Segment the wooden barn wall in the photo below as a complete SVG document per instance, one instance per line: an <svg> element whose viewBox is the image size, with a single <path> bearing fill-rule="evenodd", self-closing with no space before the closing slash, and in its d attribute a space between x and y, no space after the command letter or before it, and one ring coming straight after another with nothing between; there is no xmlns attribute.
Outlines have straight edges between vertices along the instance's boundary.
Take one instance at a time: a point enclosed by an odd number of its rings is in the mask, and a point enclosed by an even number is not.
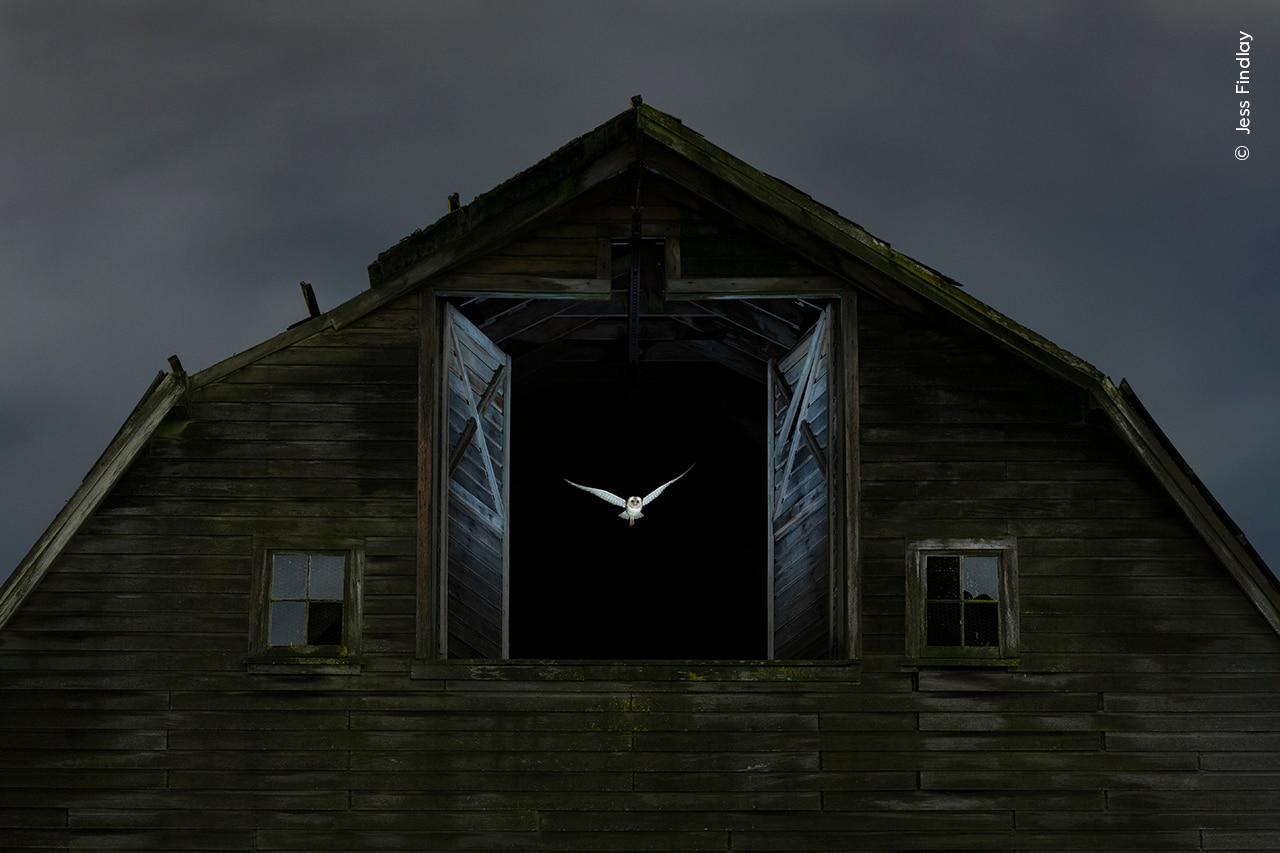
<svg viewBox="0 0 1280 853"><path fill-rule="evenodd" d="M1078 390L1052 381L952 321L919 319L869 298L860 300L862 527L865 669L892 672L903 662L905 606L904 553L907 541L934 538L1016 539L1020 590L1021 665L1011 670L928 667L896 678L915 681L913 729L906 746L919 800L992 804L1016 791L1014 848L1020 849L1280 849L1280 642L1159 487Z"/></svg>
<svg viewBox="0 0 1280 853"><path fill-rule="evenodd" d="M944 321L900 313L867 297L861 304L864 660L857 662L414 662L416 316L412 297L355 325L287 349L196 393L183 437L153 443L0 636L0 849L13 850L896 850L1061 851L1280 849L1280 642L1106 427L1091 422L1084 399ZM246 667L253 539L311 533L362 538L367 549L362 667L301 672ZM904 659L905 542L949 536L1017 538L1021 576L1021 666L1015 669L911 668Z"/></svg>
<svg viewBox="0 0 1280 853"><path fill-rule="evenodd" d="M335 764L326 739L335 719L311 678L248 671L251 586L255 548L311 539L321 547L333 537L356 539L365 547L363 652L367 672L392 657L403 674L413 653L416 483L417 301L414 295L340 331L326 331L192 392L183 412L192 421L176 439L154 438L0 634L0 848L253 849L250 813L296 805L303 809L333 801L304 776ZM274 800L257 792L269 772L300 775ZM279 690L301 700L311 711L295 713ZM252 743L264 736L277 742L266 753Z"/></svg>

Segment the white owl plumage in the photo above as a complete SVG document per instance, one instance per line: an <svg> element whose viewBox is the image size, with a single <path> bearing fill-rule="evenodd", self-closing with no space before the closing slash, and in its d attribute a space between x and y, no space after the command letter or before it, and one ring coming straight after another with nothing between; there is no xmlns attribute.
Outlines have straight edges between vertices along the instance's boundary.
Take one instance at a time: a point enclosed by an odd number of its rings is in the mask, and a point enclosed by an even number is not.
<svg viewBox="0 0 1280 853"><path fill-rule="evenodd" d="M596 496L615 506L623 507L623 511L618 517L629 520L629 526L634 526L636 520L643 517L642 508L657 498L668 487L687 474L695 465L691 465L684 472L658 487L643 497L633 496L625 499L603 489L585 486L573 482L565 478L566 483Z"/></svg>

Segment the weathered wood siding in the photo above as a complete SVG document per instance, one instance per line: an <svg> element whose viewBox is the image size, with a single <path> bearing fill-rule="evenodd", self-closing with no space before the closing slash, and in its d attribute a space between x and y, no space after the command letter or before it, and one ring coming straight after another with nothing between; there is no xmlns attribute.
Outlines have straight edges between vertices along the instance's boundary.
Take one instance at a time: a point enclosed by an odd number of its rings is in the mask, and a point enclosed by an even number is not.
<svg viewBox="0 0 1280 853"><path fill-rule="evenodd" d="M365 549L363 644L367 671L389 656L404 661L413 652L416 482L417 302L413 297L340 331L327 331L193 391L183 413L192 420L177 439L154 439L0 634L0 848L251 849L254 841L242 820L224 822L225 808L277 809L290 800L305 809L329 800L304 785L270 803L251 791L258 771L312 771L327 762L286 745L324 736L325 714L280 714L274 691L292 685L309 692L310 679L248 672L250 605L255 550L284 541L358 539ZM241 736L260 731L279 732L281 751L255 756ZM233 791L195 781L234 765L246 774ZM222 749L206 750L200 742L222 742Z"/></svg>
<svg viewBox="0 0 1280 853"><path fill-rule="evenodd" d="M1015 812L1015 849L1280 849L1280 640L1190 529L1168 497L1105 423L1090 412L1085 394L1049 379L951 321L917 318L869 298L860 300L863 592L865 669L891 672L904 661L905 542L932 537L1016 539L1021 605L1021 666L1008 670L924 668L914 677L915 730L902 743L918 773L914 802L1010 804Z"/></svg>

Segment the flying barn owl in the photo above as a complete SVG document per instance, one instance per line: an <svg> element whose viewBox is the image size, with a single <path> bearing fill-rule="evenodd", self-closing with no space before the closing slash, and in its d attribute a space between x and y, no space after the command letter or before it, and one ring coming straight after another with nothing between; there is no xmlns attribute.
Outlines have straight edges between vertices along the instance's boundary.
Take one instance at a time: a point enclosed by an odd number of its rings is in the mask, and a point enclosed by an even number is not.
<svg viewBox="0 0 1280 853"><path fill-rule="evenodd" d="M602 489L584 486L565 479L567 483L592 494L616 506L623 507L623 511L618 517L629 520L629 526L634 526L636 520L643 517L642 508L655 499L669 486L687 474L695 466L691 465L683 473L658 487L642 498L634 495L625 499Z"/></svg>

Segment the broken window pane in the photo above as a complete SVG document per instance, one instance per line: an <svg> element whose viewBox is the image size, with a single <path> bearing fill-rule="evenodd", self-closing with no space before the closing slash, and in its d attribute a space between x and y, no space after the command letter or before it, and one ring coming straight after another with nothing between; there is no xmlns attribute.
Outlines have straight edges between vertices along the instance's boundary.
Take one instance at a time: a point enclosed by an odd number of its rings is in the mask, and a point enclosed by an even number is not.
<svg viewBox="0 0 1280 853"><path fill-rule="evenodd" d="M999 645L999 606L995 601L967 601L964 606L964 630L966 646L983 646L990 647Z"/></svg>
<svg viewBox="0 0 1280 853"><path fill-rule="evenodd" d="M342 620L343 606L340 601L311 601L308 607L307 643L313 645L338 645L342 643Z"/></svg>
<svg viewBox="0 0 1280 853"><path fill-rule="evenodd" d="M961 646L961 611L959 602L930 602L927 606L927 646Z"/></svg>
<svg viewBox="0 0 1280 853"><path fill-rule="evenodd" d="M964 585L964 599L999 600L999 559L993 556L966 556L963 563Z"/></svg>
<svg viewBox="0 0 1280 853"><path fill-rule="evenodd" d="M927 577L926 596L930 599L958 599L960 595L960 558L956 556L938 556L926 557Z"/></svg>

